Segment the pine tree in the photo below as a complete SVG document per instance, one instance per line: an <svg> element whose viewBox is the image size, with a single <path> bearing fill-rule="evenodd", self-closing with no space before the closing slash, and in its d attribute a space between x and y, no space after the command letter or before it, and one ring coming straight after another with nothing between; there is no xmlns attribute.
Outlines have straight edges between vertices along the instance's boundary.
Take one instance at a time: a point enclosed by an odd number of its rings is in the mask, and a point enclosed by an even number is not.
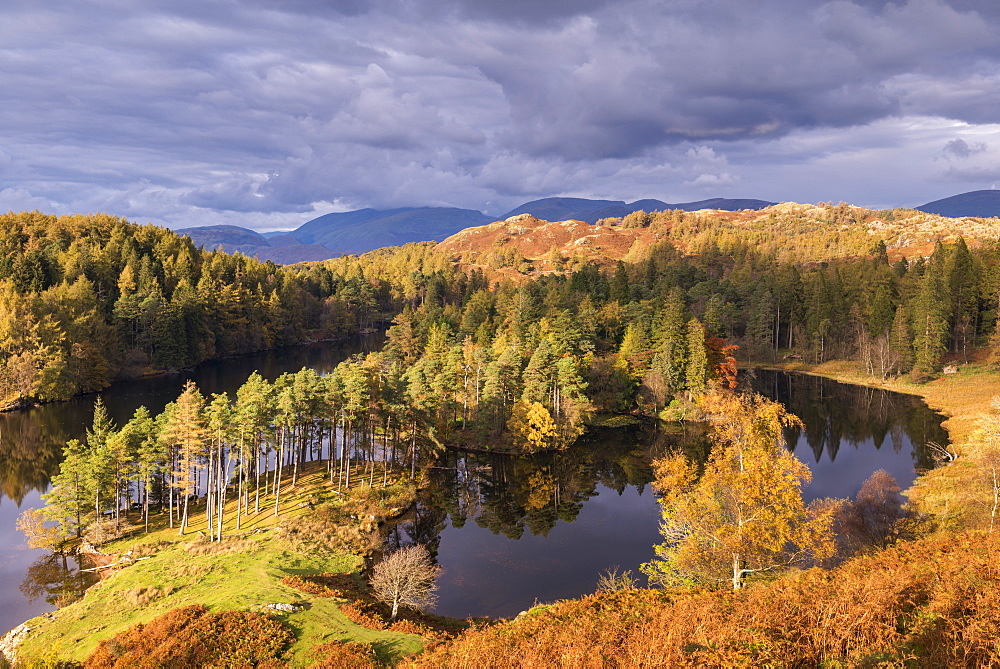
<svg viewBox="0 0 1000 669"><path fill-rule="evenodd" d="M161 436L166 442L176 448L175 468L172 485L183 497L179 534L183 535L188 527L189 505L190 498L197 493L198 473L203 467L210 436L204 418L204 399L194 382L189 380L175 403L174 409L161 431Z"/></svg>
<svg viewBox="0 0 1000 669"><path fill-rule="evenodd" d="M686 387L692 396L698 396L706 390L710 371L709 367L708 352L706 344L706 331L701 322L696 318L692 318L687 325L687 335L686 346L688 354L685 382Z"/></svg>

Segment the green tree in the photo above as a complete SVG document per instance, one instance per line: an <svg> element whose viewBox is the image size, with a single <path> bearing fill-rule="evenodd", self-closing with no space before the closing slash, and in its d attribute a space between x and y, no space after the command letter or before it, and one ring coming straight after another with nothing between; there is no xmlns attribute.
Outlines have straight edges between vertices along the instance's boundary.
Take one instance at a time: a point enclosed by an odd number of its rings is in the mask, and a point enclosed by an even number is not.
<svg viewBox="0 0 1000 669"><path fill-rule="evenodd" d="M60 464L58 473L52 477L49 491L41 497L45 504L43 511L47 518L57 523L60 536L64 540L73 537L81 537L84 524L84 518L90 497L85 484L87 473L86 449L79 440L70 439L63 449L63 460Z"/></svg>
<svg viewBox="0 0 1000 669"><path fill-rule="evenodd" d="M706 390L710 373L705 328L697 318L692 318L687 325L687 336L686 341L688 354L687 367L685 377L685 384L690 393L694 396L700 395Z"/></svg>

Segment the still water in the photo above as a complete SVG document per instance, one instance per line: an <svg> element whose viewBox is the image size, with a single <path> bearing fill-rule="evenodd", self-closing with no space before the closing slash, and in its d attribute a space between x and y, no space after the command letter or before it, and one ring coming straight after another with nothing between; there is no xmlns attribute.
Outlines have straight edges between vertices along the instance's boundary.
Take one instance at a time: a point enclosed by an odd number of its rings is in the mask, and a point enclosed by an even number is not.
<svg viewBox="0 0 1000 669"><path fill-rule="evenodd" d="M698 425L664 430L642 425L623 429L595 429L568 452L527 458L451 452L431 472L431 484L414 510L389 530L389 547L417 542L430 546L443 567L438 614L457 616L512 616L536 603L592 593L602 571L615 567L638 574L638 565L653 557L652 545L659 542L657 505L651 486L651 459L677 447L696 457L705 457L708 448ZM807 498L852 496L875 469L887 469L905 489L917 470L931 465L923 443L947 441L940 417L914 397L841 384L815 377L760 371L747 383L784 403L806 423L805 431L792 430L786 436L793 451L812 468L814 479L805 492ZM14 523L21 510L38 506L67 439L82 437L92 418L95 395L0 416L0 632L47 611L86 586L73 564L27 548ZM156 412L176 398L187 379L195 379L203 393L234 392L255 369L270 380L306 366L326 373L351 354L381 346L381 336L342 344L318 344L206 363L186 373L119 383L100 394L114 420L122 425L141 404Z"/></svg>
<svg viewBox="0 0 1000 669"><path fill-rule="evenodd" d="M128 421L139 406L144 405L155 414L177 397L188 379L193 379L204 394L227 392L233 395L255 369L270 382L285 372L295 372L306 366L321 372L331 371L339 362L356 353L378 349L385 339L378 334L341 343L320 343L207 362L185 372L116 383L101 393L75 398L69 401L44 405L18 412L0 413L0 635L29 618L55 609L57 602L78 593L84 578L77 573L78 565L72 560L52 559L47 551L28 549L22 534L15 527L16 519L24 509L42 507L40 496L47 488L49 479L57 470L63 446L69 439L84 437L86 428L92 424L94 403L99 395L118 427Z"/></svg>
<svg viewBox="0 0 1000 669"><path fill-rule="evenodd" d="M424 495L412 517L403 519L389 535L390 544L424 543L435 550L442 569L437 613L452 616L511 617L537 603L592 593L601 574L608 569L630 570L644 582L637 568L654 556L652 546L660 541L658 530L659 510L651 487L650 459L678 447L695 458L707 456L707 445L698 425L671 431L646 428L595 431L566 453L529 458L452 454L433 475L434 487ZM806 427L785 432L790 449L812 469L813 479L803 492L807 501L823 497L852 497L875 470L886 469L904 489L912 483L918 470L933 466L924 444L947 441L941 418L916 397L838 383L822 378L776 372L760 372L744 377L743 383L781 402L802 419Z"/></svg>

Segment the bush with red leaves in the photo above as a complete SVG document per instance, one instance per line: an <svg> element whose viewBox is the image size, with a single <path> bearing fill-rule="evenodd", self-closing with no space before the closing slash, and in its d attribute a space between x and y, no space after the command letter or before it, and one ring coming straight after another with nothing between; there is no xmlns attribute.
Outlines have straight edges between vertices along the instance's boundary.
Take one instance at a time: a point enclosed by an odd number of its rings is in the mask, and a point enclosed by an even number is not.
<svg viewBox="0 0 1000 669"><path fill-rule="evenodd" d="M278 659L283 651L294 639L294 635L285 625L262 614L242 611L226 611L210 614L204 606L194 605L172 610L145 624L139 624L101 642L84 663L85 668L194 667L210 665L221 666L282 666Z"/></svg>

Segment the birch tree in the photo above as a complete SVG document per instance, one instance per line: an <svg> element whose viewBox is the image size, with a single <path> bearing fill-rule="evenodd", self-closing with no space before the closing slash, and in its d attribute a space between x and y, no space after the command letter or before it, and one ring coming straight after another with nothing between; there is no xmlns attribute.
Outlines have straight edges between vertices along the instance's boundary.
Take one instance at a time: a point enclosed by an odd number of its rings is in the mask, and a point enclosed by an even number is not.
<svg viewBox="0 0 1000 669"><path fill-rule="evenodd" d="M804 505L800 488L810 480L809 468L784 448L782 428L802 423L780 405L757 395L744 396L728 393L706 395L700 404L711 419L712 452L701 476L696 463L677 453L654 462L662 513L661 531L666 541L654 548L658 558L641 566L652 582L663 585L730 582L735 590L741 588L749 577L828 556L833 553L832 509Z"/></svg>

